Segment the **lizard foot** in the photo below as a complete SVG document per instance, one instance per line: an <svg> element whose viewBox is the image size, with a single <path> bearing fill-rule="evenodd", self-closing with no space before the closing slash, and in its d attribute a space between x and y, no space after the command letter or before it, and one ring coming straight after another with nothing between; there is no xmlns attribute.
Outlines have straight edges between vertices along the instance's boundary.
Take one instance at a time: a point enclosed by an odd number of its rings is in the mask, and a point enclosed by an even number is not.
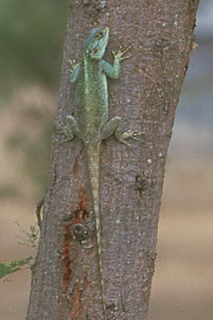
<svg viewBox="0 0 213 320"><path fill-rule="evenodd" d="M118 141L130 147L132 147L133 146L126 141L126 140L130 138L136 141L139 141L138 136L143 134L144 133L134 130L131 129L127 131L121 132L120 128L116 128L118 129L115 132L115 136Z"/></svg>
<svg viewBox="0 0 213 320"><path fill-rule="evenodd" d="M130 58L132 56L124 56L125 53L131 49L131 46L121 46L116 54L113 50L112 52L114 56L114 58L120 60L118 61L122 61L122 60Z"/></svg>
<svg viewBox="0 0 213 320"><path fill-rule="evenodd" d="M61 122L59 126L60 128L57 129L57 132L65 135L66 138L62 141L62 143L73 140L75 136L80 136L80 132L77 124L75 118L70 115L69 115L65 118L67 118L67 123Z"/></svg>
<svg viewBox="0 0 213 320"><path fill-rule="evenodd" d="M121 117L117 116L107 122L105 126L102 129L102 133L101 131L102 137L102 139L105 139L114 134L116 139L120 142L128 146L131 146L126 140L130 138L134 140L140 140L136 137L138 136L143 134L144 133L135 130L131 130L125 131L122 129L121 121L122 121Z"/></svg>
<svg viewBox="0 0 213 320"><path fill-rule="evenodd" d="M65 143L65 142L73 140L74 136L72 131L68 125L63 123L62 121L60 124L61 129L57 129L57 132L61 134L65 135L66 138L64 139L63 140L61 143Z"/></svg>
<svg viewBox="0 0 213 320"><path fill-rule="evenodd" d="M69 64L70 62L71 69L68 70L72 73L79 63L75 60L74 59L72 60L68 60Z"/></svg>

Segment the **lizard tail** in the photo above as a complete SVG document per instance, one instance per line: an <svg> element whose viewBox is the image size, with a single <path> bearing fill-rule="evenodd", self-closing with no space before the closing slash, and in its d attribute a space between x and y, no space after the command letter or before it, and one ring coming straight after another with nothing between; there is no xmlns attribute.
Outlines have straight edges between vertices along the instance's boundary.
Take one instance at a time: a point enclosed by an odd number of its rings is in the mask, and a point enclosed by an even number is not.
<svg viewBox="0 0 213 320"><path fill-rule="evenodd" d="M93 201L93 206L95 218L96 234L97 251L98 257L98 261L100 278L100 282L102 299L102 303L104 314L104 320L107 320L106 305L105 284L103 270L103 260L101 240L101 221L100 206L100 202L99 198L100 198L99 175L99 168L100 148L100 144L96 145L98 146L92 148L88 148L87 152L88 164L89 174L90 178L91 190Z"/></svg>

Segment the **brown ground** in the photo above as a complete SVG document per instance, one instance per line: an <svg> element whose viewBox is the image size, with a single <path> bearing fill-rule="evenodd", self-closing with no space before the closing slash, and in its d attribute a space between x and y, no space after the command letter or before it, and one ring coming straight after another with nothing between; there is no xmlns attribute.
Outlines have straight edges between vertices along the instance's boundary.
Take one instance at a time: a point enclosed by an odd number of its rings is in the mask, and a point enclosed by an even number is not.
<svg viewBox="0 0 213 320"><path fill-rule="evenodd" d="M195 160L195 158L184 161L184 153L181 158L168 162L161 211L158 241L156 271L154 275L149 316L149 320L213 320L213 306L212 302L213 290L213 274L212 270L213 260L213 253L212 246L213 240L212 223L213 195L213 163L203 158ZM19 245L16 235L20 233L14 223L16 220L26 229L35 222L35 201L33 197L32 186L28 178L22 174L21 157L16 155L11 155L4 146L4 141L0 141L0 165L1 169L0 176L1 182L15 181L15 185L23 189L19 196L0 199L0 261L9 261L26 257L33 254L33 250ZM30 286L30 270L23 270L7 277L6 281L0 280L0 320L21 320L25 319ZM1 118L3 122L8 124L7 115L3 112ZM7 134L7 128L1 125L0 138L2 133Z"/></svg>

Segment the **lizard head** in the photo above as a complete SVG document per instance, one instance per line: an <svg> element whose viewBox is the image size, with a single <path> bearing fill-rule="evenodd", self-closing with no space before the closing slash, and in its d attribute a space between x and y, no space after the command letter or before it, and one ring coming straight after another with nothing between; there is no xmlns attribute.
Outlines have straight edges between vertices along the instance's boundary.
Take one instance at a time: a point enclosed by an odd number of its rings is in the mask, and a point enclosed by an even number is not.
<svg viewBox="0 0 213 320"><path fill-rule="evenodd" d="M108 42L109 34L109 28L107 27L100 27L93 29L89 36L86 40L84 44L84 52L88 55L89 55L91 59L96 60L100 60L103 56L105 52L106 47Z"/></svg>

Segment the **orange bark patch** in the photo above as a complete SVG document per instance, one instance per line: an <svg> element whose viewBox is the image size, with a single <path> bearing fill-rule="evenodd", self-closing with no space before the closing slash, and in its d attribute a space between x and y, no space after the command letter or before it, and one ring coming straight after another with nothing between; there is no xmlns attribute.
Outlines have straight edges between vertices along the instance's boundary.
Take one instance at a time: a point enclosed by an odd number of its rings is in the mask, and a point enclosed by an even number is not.
<svg viewBox="0 0 213 320"><path fill-rule="evenodd" d="M79 208L77 209L75 213L75 217L73 221L72 220L72 224L79 223L80 223L85 220L89 217L89 213L86 209L87 204L88 200L85 189L82 186L80 190L81 192L81 199L79 204Z"/></svg>
<svg viewBox="0 0 213 320"><path fill-rule="evenodd" d="M63 289L64 295L66 295L68 288L69 283L71 278L72 273L70 256L71 248L71 242L72 238L71 229L70 223L69 225L65 227L64 234L64 244L63 249L62 258L64 265L63 284Z"/></svg>
<svg viewBox="0 0 213 320"><path fill-rule="evenodd" d="M71 253L71 243L73 239L72 233L71 230L72 225L77 224L75 223L80 223L85 220L89 217L89 213L86 209L87 201L87 197L85 189L82 187L80 191L81 191L81 199L79 204L79 208L76 211L73 219L71 219L70 223L65 227L64 232L64 243L63 247L62 258L64 266L63 283L63 292L67 299L69 300L70 299L66 296L71 278L72 274L72 268L71 263L72 265L72 260L70 259Z"/></svg>
<svg viewBox="0 0 213 320"><path fill-rule="evenodd" d="M81 191L81 200L79 204L79 215L82 220L86 220L84 219L88 218L89 214L87 210L86 209L87 203L88 201L85 189L82 186Z"/></svg>
<svg viewBox="0 0 213 320"><path fill-rule="evenodd" d="M86 276L85 275L84 281L84 285L83 290L79 288L79 284L75 284L72 296L71 303L72 306L71 317L72 320L79 320L80 317L81 319L80 314L82 313L83 309L81 303L82 302L81 299L82 293L87 289L88 285L88 281Z"/></svg>

